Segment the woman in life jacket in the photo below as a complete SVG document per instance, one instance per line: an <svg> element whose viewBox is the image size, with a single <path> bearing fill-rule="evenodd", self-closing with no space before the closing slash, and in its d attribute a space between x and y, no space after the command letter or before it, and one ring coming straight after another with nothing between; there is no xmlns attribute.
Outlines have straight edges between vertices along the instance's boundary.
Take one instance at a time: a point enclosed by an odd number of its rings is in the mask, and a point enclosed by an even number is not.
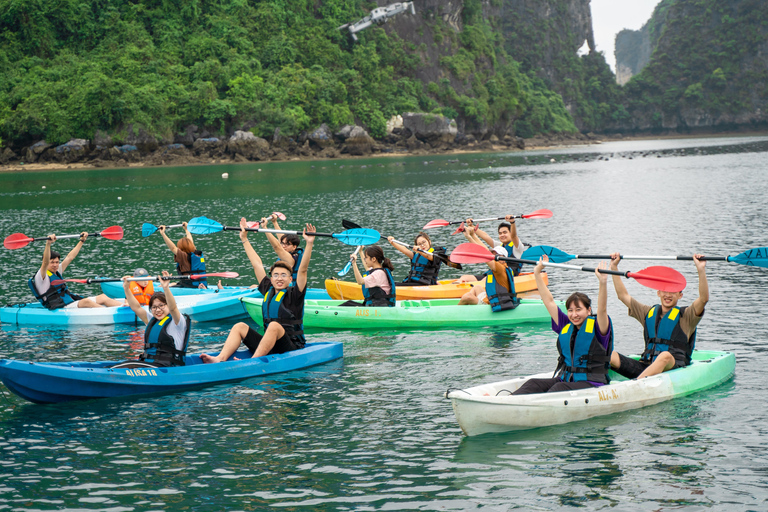
<svg viewBox="0 0 768 512"><path fill-rule="evenodd" d="M439 270L441 265L441 261L436 255L445 255L445 247L433 248L430 237L425 232L420 232L416 237L414 243L414 250L400 244L396 243L394 237L388 237L389 243L396 249L408 257L411 262L411 267L408 275L401 284L411 286L424 286L437 284Z"/></svg>
<svg viewBox="0 0 768 512"><path fill-rule="evenodd" d="M187 227L187 223L183 221L182 226L185 231L185 236L179 240L175 245L166 234L164 225L159 226L158 230L162 236L166 244L173 254L177 270L180 275L205 274L206 270L205 258L202 251L198 250L195 245L192 236ZM185 278L178 281L176 286L190 288L198 288L203 289L207 288L207 280L204 278L193 281L192 279Z"/></svg>
<svg viewBox="0 0 768 512"><path fill-rule="evenodd" d="M230 331L223 347L217 356L201 354L202 363L214 363L226 361L236 352L242 343L253 353L252 357L283 353L303 348L305 344L303 329L304 300L307 287L307 272L315 237L305 234L309 232L315 232L315 226L306 223L303 237L306 242L305 253L298 271L297 280L294 285L290 266L281 260L273 264L268 277L261 259L248 240L245 219L241 219L241 228L240 237L259 283L259 290L264 297L262 308L263 323L265 331L262 335L245 323L241 322L235 325Z"/></svg>
<svg viewBox="0 0 768 512"><path fill-rule="evenodd" d="M157 277L160 281L163 291L154 293L149 299L149 313L140 305L138 301L130 291L130 282L124 276L123 281L124 290L128 304L137 317L143 321L146 326L144 334L144 350L137 361L126 361L112 367L120 368L168 367L185 365L185 356L189 338L191 322L188 316L180 312L169 286L169 280L162 277L169 277L168 271L163 271L163 275Z"/></svg>
<svg viewBox="0 0 768 512"><path fill-rule="evenodd" d="M347 301L340 306L392 307L396 305L395 281L392 276L393 266L390 260L384 256L383 248L376 246L370 246L362 251L365 270L362 274L356 263L358 254L353 253L350 257L356 281L362 288L364 299L363 304L353 301Z"/></svg>
<svg viewBox="0 0 768 512"><path fill-rule="evenodd" d="M279 240L273 233L265 233L266 237L281 262L282 261L291 266L293 282L297 282L297 276L299 267L303 258L304 250L300 246L300 238L294 234L282 234ZM268 218L262 218L259 224L262 227L267 227L267 222L271 219L274 230L280 230L277 215L274 214Z"/></svg>
<svg viewBox="0 0 768 512"><path fill-rule="evenodd" d="M610 356L613 348L613 332L611 320L607 313L607 275L597 271L606 268L606 262L601 262L595 272L599 285L597 311L594 315L589 297L581 292L573 293L566 301L567 314L561 311L545 283L541 274L548 257L544 255L534 269L537 286L543 302L552 318L552 330L557 333L558 364L553 378L527 379L513 395L549 392L567 391L601 386L609 383Z"/></svg>

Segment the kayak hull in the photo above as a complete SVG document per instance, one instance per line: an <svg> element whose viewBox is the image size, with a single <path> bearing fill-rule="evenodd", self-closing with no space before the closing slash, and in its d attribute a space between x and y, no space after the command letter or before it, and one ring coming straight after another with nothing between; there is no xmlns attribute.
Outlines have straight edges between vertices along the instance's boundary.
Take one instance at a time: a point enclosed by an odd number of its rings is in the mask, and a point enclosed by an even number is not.
<svg viewBox="0 0 768 512"><path fill-rule="evenodd" d="M84 308L48 310L38 303L29 303L0 308L0 321L20 325L65 326L92 325L139 324L142 323L129 307ZM231 292L221 295L208 295L182 296L177 299L177 304L181 312L189 315L192 321L198 322L227 320L248 317L239 298L261 296L256 289L243 292Z"/></svg>
<svg viewBox="0 0 768 512"><path fill-rule="evenodd" d="M452 280L440 280L437 285L423 286L409 286L397 284L396 289L396 300L422 300L460 298L472 288L478 282L470 283L462 283L454 284ZM362 287L355 282L343 281L335 279L326 279L325 284L327 293L332 300L363 300ZM515 288L517 293L531 292L538 290L533 273L523 273L515 278ZM543 272L545 283L549 283L547 275ZM308 299L315 298L308 295Z"/></svg>
<svg viewBox="0 0 768 512"><path fill-rule="evenodd" d="M478 386L462 390L453 390L446 393L446 397L450 399L459 425L466 435L473 436L487 433L514 431L561 424L643 407L711 388L730 379L735 372L735 357L733 353L712 351L694 351L692 365L639 380L627 380L611 371L612 384L583 390L513 396L509 394L530 378L552 378L551 372Z"/></svg>
<svg viewBox="0 0 768 512"><path fill-rule="evenodd" d="M332 361L343 357L343 345L338 342L307 343L305 348L283 354L277 354L255 358L246 350L238 351L229 361L215 364L203 364L198 355L186 357L186 366L169 368L116 369L108 368L117 361L56 363L0 360L0 380L15 394L33 403L56 403L77 400L118 397L175 391L241 380L249 378L291 371ZM242 359L237 362L234 357Z"/></svg>
<svg viewBox="0 0 768 512"><path fill-rule="evenodd" d="M175 297L180 297L192 295L219 295L231 293L236 294L241 294L249 292L251 288L243 286L226 286L221 290L215 287L203 289L180 287L172 287L172 292ZM122 282L109 282L105 283L101 283L102 292L111 298L121 299L125 297L124 290ZM306 298L313 299L332 299L326 290L315 288L308 288ZM256 296L261 297L260 292Z"/></svg>
<svg viewBox="0 0 768 512"><path fill-rule="evenodd" d="M459 306L457 299L440 299L442 300L401 301L394 307L344 307L339 305L344 301L320 300L305 300L303 324L305 328L334 329L351 329L355 330L388 328L398 329L482 328L492 326L506 326L525 323L549 322L551 318L544 304L539 300L523 299L518 307L512 310L493 313L489 305ZM243 298L242 301L251 318L262 325L261 298Z"/></svg>

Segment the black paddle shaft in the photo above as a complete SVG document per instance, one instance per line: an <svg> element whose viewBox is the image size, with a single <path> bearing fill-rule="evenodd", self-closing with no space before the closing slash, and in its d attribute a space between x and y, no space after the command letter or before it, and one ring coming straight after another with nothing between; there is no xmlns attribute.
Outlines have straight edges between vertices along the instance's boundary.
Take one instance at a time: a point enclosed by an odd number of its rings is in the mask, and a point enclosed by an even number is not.
<svg viewBox="0 0 768 512"><path fill-rule="evenodd" d="M556 263L544 262L546 266L576 269L592 272L597 271L604 274L622 276L627 278L631 277L632 272L628 271L623 272L621 271L616 271L608 269L602 269L586 267L581 267L573 265L568 265ZM498 261L503 261L528 264L537 265L538 261L519 259L499 256L497 255L494 259Z"/></svg>
<svg viewBox="0 0 768 512"><path fill-rule="evenodd" d="M263 228L244 228L227 226L223 226L221 230L239 231L243 230L251 232L278 233L276 234L292 234L299 235L303 234L303 232L288 230L275 230ZM331 237L335 235L331 233L327 233L307 232L306 234L310 236Z"/></svg>

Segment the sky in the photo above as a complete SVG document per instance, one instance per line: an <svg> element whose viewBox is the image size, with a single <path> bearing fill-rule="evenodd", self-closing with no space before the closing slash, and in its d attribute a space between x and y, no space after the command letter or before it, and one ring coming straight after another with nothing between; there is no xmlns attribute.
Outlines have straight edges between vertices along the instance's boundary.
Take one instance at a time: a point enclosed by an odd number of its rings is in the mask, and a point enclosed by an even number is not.
<svg viewBox="0 0 768 512"><path fill-rule="evenodd" d="M615 62L614 49L615 37L618 32L624 29L636 30L641 28L649 19L655 7L661 0L591 0L591 7L596 50L602 52L611 68L615 73Z"/></svg>

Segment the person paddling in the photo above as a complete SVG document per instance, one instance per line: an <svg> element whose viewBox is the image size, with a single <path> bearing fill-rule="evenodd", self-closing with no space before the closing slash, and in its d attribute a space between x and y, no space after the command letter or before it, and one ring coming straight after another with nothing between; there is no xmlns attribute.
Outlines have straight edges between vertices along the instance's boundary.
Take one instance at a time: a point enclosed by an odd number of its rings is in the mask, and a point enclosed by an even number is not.
<svg viewBox="0 0 768 512"><path fill-rule="evenodd" d="M515 219L515 215L507 215L504 221L499 224L497 231L499 239L498 242L475 224L472 219L466 219L463 233L468 240L475 241L468 237L470 231L490 247L501 247L507 253L502 256L514 258L521 258L525 248L517 233ZM460 283L484 281L488 273L474 275L463 275L454 283ZM519 276L522 265L518 263L509 265L514 276Z"/></svg>
<svg viewBox="0 0 768 512"><path fill-rule="evenodd" d="M111 307L122 306L126 304L122 301L111 299L106 294L84 298L69 291L66 282L54 285L50 284L52 280L63 280L62 274L79 253L88 236L88 232L82 232L79 241L63 260L58 252L52 250L51 246L56 240L56 234L51 234L46 242L41 267L28 282L30 289L43 306L50 310L61 309Z"/></svg>
<svg viewBox="0 0 768 512"><path fill-rule="evenodd" d="M660 303L653 306L644 305L633 298L628 292L620 276L613 276L614 287L619 300L629 308L628 314L643 325L644 331L645 349L639 361L627 357L614 350L611 358L611 367L618 373L630 379L641 379L673 369L689 365L695 344L697 327L704 313L709 297L709 291L705 268L706 264L702 254L693 254L693 260L698 273L699 295L690 306L678 307L678 303L684 292L657 291ZM617 270L621 257L619 253L611 253L611 270Z"/></svg>
<svg viewBox="0 0 768 512"><path fill-rule="evenodd" d="M391 273L394 269L390 260L384 256L383 248L377 246L369 246L362 251L364 264L366 271L362 274L357 265L357 254L353 253L350 257L355 277L357 283L361 285L364 298L362 306L377 307L394 307L396 303L396 296L395 283ZM349 301L341 305L358 306L361 304Z"/></svg>
<svg viewBox="0 0 768 512"><path fill-rule="evenodd" d="M184 276L195 274L206 274L206 268L205 258L202 251L198 250L196 247L191 234L187 226L187 222L183 222L182 226L185 231L185 236L175 244L170 239L165 232L166 226L162 225L157 228L162 236L166 244L173 254L178 273ZM198 288L203 289L207 288L207 280L203 278L194 281L188 278L184 278L177 281L176 286L190 288Z"/></svg>
<svg viewBox="0 0 768 512"><path fill-rule="evenodd" d="M307 273L315 237L306 234L315 232L315 227L307 223L303 235L306 247L297 275L297 280L294 287L290 265L282 261L275 262L270 269L270 276L266 273L261 259L248 240L245 219L241 219L240 237L259 283L259 290L264 297L262 308L264 335L260 334L246 323L241 322L232 327L220 352L216 357L201 353L202 363L214 363L226 361L234 354L242 343L253 353L253 357L259 357L270 354L278 354L300 349L306 345L303 331L304 300L307 287Z"/></svg>
<svg viewBox="0 0 768 512"><path fill-rule="evenodd" d="M601 386L609 383L608 370L613 344L614 335L611 320L607 313L607 275L597 271L606 267L605 262L601 262L595 272L599 284L597 313L593 314L590 297L578 292L571 294L566 301L567 314L561 311L545 283L541 274L548 257L543 255L534 269L537 286L543 302L552 318L552 330L557 333L558 364L553 378L543 378L529 379L516 390L513 395L575 390Z"/></svg>
<svg viewBox="0 0 768 512"><path fill-rule="evenodd" d="M414 250L395 242L394 236L386 238L393 247L408 257L411 261L411 267L408 275L402 282L403 285L412 286L420 286L433 285L437 284L438 275L442 261L434 256L437 254L445 256L446 251L445 247L433 247L429 236L425 232L420 232L416 237L414 243Z"/></svg>
<svg viewBox="0 0 768 512"><path fill-rule="evenodd" d="M164 270L162 276L158 275L163 291L153 293L149 300L149 310L151 317L130 291L130 283L125 276L122 283L128 304L137 317L147 326L144 333L144 350L137 361L126 361L112 367L114 368L172 367L185 365L185 358L191 327L191 322L189 316L180 312L175 301L169 285L170 281L166 279L170 274Z"/></svg>

